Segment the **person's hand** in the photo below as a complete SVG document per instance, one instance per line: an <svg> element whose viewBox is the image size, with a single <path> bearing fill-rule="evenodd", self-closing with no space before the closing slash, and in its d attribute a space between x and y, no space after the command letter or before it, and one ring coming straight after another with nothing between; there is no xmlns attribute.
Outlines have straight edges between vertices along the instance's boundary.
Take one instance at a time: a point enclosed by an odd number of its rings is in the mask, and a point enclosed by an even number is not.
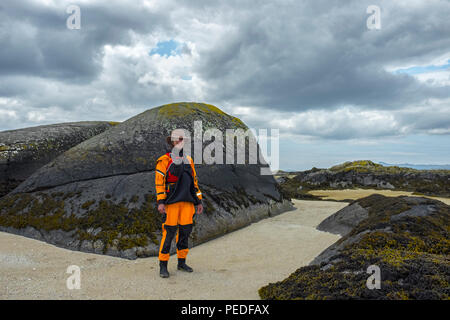
<svg viewBox="0 0 450 320"><path fill-rule="evenodd" d="M162 203L158 205L158 210L161 214L164 213L165 213L165 205Z"/></svg>
<svg viewBox="0 0 450 320"><path fill-rule="evenodd" d="M200 214L203 212L203 206L204 205L200 204L198 205L197 206L197 213Z"/></svg>

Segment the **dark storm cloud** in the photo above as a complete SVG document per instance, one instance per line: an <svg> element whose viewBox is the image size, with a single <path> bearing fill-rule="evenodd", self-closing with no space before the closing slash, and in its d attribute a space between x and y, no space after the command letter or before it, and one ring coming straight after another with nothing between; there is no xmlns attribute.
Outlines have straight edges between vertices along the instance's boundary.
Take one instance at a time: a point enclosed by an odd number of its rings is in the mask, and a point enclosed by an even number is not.
<svg viewBox="0 0 450 320"><path fill-rule="evenodd" d="M70 14L66 13L67 4L60 3L59 7L47 6L31 1L22 1L9 0L3 1L0 13L0 41L4 50L0 50L0 75L24 75L37 76L43 78L56 78L62 81L75 82L91 81L97 75L101 68L102 49L105 44L130 44L130 30L136 33L150 33L161 29L170 30L171 25L168 20L167 16L147 12L138 6L124 3L110 2L87 4L81 4L81 30L71 30L66 27L66 20Z"/></svg>
<svg viewBox="0 0 450 320"><path fill-rule="evenodd" d="M421 7L415 4L396 6L394 2L383 1L379 2L382 12L382 29L374 31L366 28L366 9L373 1L298 1L273 3L257 10L253 7L243 8L239 19L233 23L236 31L225 34L219 43L200 53L206 58L198 62L197 70L207 81L212 83L209 93L212 97L246 105L256 105L269 108L276 104L282 109L298 111L313 108L328 108L345 105L384 109L400 108L431 97L440 98L450 97L449 87L428 87L411 76L394 74L384 70L385 66L398 63L413 62L423 62L450 51L449 21L450 2L425 1Z"/></svg>
<svg viewBox="0 0 450 320"><path fill-rule="evenodd" d="M284 121L292 119L291 126L286 126L284 133L330 139L351 139L357 137L382 137L414 133L443 134L448 131L450 87L437 83L430 85L410 75L391 73L387 68L430 64L434 59L450 52L450 1L370 1L350 0L270 1L266 0L188 1L142 1L92 1L80 3L82 19L81 30L70 30L66 28L68 2L54 1L57 5L45 5L36 1L7 1L0 3L0 130L48 121L76 120L97 117L114 116L119 121L154 106L175 101L207 101L234 113L233 106L252 106L251 114L232 113L254 127L285 127ZM147 57L136 48L151 49L155 40L180 42L182 57ZM368 30L366 26L366 7L374 4L381 6L382 30ZM437 101L428 105L427 100Z"/></svg>
<svg viewBox="0 0 450 320"><path fill-rule="evenodd" d="M399 111L396 116L397 122L408 128L409 132L417 132L429 134L450 134L450 101L448 100L439 105L433 106L428 106L416 108L417 109Z"/></svg>

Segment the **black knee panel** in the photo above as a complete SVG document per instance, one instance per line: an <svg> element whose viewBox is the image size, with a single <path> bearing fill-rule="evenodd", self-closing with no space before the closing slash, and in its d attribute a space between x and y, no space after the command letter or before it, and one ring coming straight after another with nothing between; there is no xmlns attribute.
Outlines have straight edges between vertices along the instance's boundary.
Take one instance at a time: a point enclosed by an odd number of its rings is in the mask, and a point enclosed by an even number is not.
<svg viewBox="0 0 450 320"><path fill-rule="evenodd" d="M166 235L161 252L162 253L167 254L165 253L170 253L170 249L171 245L173 239L176 234L176 226L172 226L164 225L164 229L166 230Z"/></svg>
<svg viewBox="0 0 450 320"><path fill-rule="evenodd" d="M179 234L178 238L177 247L178 250L187 249L188 247L188 239L193 227L193 224L188 224L190 225L179 225Z"/></svg>

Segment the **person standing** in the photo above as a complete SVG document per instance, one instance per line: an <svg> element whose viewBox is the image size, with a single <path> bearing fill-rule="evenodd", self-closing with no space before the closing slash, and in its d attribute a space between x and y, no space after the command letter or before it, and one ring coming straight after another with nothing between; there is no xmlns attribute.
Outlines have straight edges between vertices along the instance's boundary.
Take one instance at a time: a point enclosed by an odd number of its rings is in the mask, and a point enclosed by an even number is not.
<svg viewBox="0 0 450 320"><path fill-rule="evenodd" d="M157 200L158 211L163 214L162 235L159 251L160 276L164 278L169 277L168 264L171 246L173 239L176 233L176 242L178 262L177 269L188 272L193 272L192 268L186 264L186 258L189 251L188 246L188 239L193 227L193 217L195 213L195 205L199 214L203 213L202 194L199 188L194 163L192 159L189 155L183 154L183 147L185 142L184 131L176 128L166 140L172 148L171 152L168 152L158 158L156 162L155 179L155 185Z"/></svg>

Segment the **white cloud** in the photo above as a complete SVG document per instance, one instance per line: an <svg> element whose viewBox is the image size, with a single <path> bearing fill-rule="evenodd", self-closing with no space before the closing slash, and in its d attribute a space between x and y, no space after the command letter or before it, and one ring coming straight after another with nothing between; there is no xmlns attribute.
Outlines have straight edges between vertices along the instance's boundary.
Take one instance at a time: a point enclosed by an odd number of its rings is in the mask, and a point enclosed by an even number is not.
<svg viewBox="0 0 450 320"><path fill-rule="evenodd" d="M233 108L234 113L239 115L243 120L256 128L266 125L266 128L279 128L282 134L314 137L330 139L347 139L356 138L360 139L371 137L390 136L404 134L407 126L399 124L393 112L385 111L373 111L355 108L356 107L343 107L332 110L312 110L301 112L289 112L291 113L272 111L258 112L258 108L242 107Z"/></svg>
<svg viewBox="0 0 450 320"><path fill-rule="evenodd" d="M280 128L283 136L301 136L307 139L373 139L417 133L442 134L448 132L450 83L449 71L431 72L410 76L385 72L414 66L441 65L450 58L450 41L441 35L448 30L449 22L445 11L450 4L437 1L405 1L401 2L381 1L383 29L373 33L365 27L367 1L330 2L242 1L200 1L185 3L170 1L80 1L83 19L81 31L68 31L65 27L65 7L69 2L47 1L46 6L36 1L20 3L11 1L0 14L4 25L0 38L5 49L0 54L0 98L8 102L1 106L3 114L15 115L15 121L0 121L1 130L52 121L103 120L123 120L151 107L176 101L199 101L212 103L241 118L253 128ZM169 40L184 44L186 49L173 56L148 55L159 42Z"/></svg>
<svg viewBox="0 0 450 320"><path fill-rule="evenodd" d="M450 85L450 67L449 69L431 72L422 73L420 74L414 75L417 79L429 85L439 86L443 87L447 86L448 88Z"/></svg>

